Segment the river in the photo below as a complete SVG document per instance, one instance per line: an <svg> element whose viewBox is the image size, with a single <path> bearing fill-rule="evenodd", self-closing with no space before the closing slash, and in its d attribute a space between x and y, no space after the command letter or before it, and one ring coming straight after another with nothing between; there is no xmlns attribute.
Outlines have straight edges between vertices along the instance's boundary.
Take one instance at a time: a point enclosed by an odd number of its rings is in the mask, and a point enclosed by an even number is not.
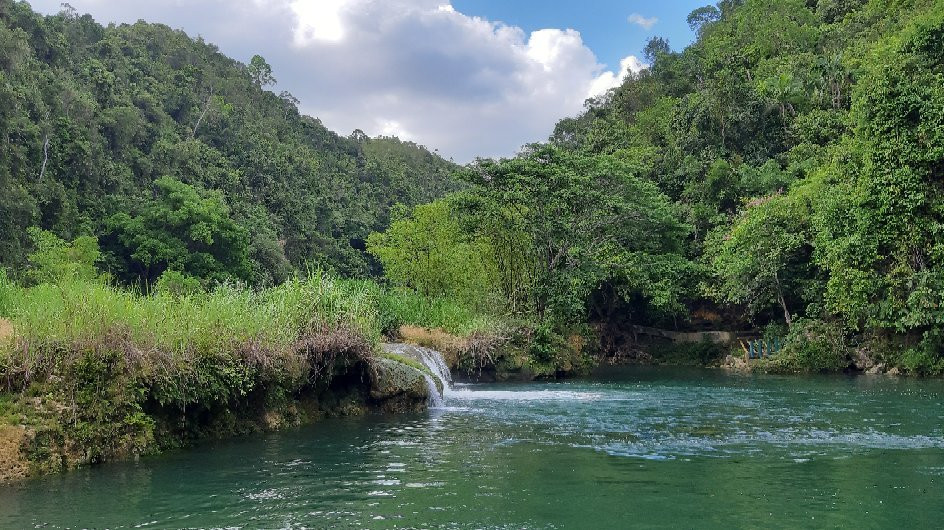
<svg viewBox="0 0 944 530"><path fill-rule="evenodd" d="M614 369L588 380L548 383L459 385L447 393L440 407L425 414L331 419L300 429L211 444L130 463L106 465L4 487L0 492L0 528L232 528L615 528L668 526L694 528L767 527L940 527L944 514L944 381L871 377L790 377L729 375L719 371L658 368Z"/></svg>

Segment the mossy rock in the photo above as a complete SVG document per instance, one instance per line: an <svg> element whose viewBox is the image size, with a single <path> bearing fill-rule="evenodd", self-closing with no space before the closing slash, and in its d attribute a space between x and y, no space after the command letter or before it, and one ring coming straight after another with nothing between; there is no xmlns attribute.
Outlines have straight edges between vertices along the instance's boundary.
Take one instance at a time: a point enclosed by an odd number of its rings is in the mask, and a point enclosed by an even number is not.
<svg viewBox="0 0 944 530"><path fill-rule="evenodd" d="M393 412L416 411L424 409L430 396L425 373L409 365L390 358L383 357L373 359L368 370L370 385L370 398L379 404L380 409L387 412Z"/></svg>

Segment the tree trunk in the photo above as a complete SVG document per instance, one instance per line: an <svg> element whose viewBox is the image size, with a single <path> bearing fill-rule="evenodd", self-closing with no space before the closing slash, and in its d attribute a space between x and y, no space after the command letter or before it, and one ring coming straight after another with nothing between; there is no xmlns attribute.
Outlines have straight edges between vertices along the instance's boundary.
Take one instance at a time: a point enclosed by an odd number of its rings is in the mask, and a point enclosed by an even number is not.
<svg viewBox="0 0 944 530"><path fill-rule="evenodd" d="M39 176L38 181L41 182L44 176L46 169L48 161L49 138L48 133L44 136L43 149L43 160Z"/></svg>
<svg viewBox="0 0 944 530"><path fill-rule="evenodd" d="M792 326L792 317L784 298L778 273L776 271L774 274L778 298L781 305L783 309L785 321L788 327Z"/></svg>

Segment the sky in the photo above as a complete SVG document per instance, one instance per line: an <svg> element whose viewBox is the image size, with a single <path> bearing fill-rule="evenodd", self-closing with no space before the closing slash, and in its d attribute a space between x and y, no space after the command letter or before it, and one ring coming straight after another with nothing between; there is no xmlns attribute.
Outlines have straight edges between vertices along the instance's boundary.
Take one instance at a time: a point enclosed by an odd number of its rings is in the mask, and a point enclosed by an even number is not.
<svg viewBox="0 0 944 530"><path fill-rule="evenodd" d="M89 13L100 23L160 22L216 45L225 54L246 64L255 53L269 61L278 82L273 91L287 90L300 100L300 111L320 119L329 128L345 136L358 128L371 136L392 135L424 145L462 164L481 157L513 156L524 144L547 139L558 119L579 114L586 99L618 84L627 72L644 68L642 50L650 36L667 37L675 50L685 47L694 38L685 21L688 12L709 2L705 0L677 0L658 2L639 0L313 0L69 0L79 13ZM30 0L35 10L48 15L60 11L62 0Z"/></svg>

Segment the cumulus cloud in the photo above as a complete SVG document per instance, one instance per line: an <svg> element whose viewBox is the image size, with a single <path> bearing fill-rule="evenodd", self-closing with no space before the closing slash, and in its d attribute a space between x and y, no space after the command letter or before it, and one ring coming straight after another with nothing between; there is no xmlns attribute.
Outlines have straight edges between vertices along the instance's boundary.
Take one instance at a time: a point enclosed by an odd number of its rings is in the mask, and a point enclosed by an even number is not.
<svg viewBox="0 0 944 530"><path fill-rule="evenodd" d="M328 127L345 135L358 128L370 135L396 135L422 144L462 163L478 156L511 156L525 143L546 139L557 119L580 112L584 99L618 85L626 74L644 67L633 55L622 59L619 71L605 69L575 30L549 28L528 33L519 28L464 14L442 0L152 0L143 3L121 0L71 0L79 12L89 12L101 22L132 22L140 18L177 27L218 45L223 52L245 62L257 52L269 61L279 82L277 90L290 90L301 102L301 111L320 118ZM33 0L38 11L58 12L60 0Z"/></svg>
<svg viewBox="0 0 944 530"><path fill-rule="evenodd" d="M633 13L628 17L628 21L632 24L637 25L647 30L651 29L658 21L658 17L645 17L642 15L637 13Z"/></svg>

